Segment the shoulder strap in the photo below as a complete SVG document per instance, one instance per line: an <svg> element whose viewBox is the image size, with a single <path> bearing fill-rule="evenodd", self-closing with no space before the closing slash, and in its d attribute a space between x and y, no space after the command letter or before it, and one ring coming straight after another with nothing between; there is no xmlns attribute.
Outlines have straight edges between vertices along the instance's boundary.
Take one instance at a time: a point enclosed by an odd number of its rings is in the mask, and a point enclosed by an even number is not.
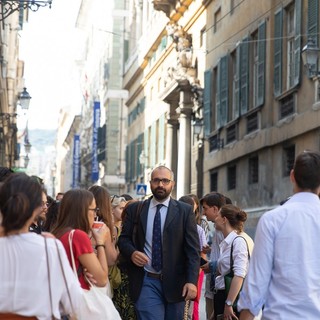
<svg viewBox="0 0 320 320"><path fill-rule="evenodd" d="M241 236L236 236L233 240L231 245L230 258L230 272L233 273L233 261L234 263L233 256L233 245L234 241L238 238L240 238L244 239L245 242L247 247L248 255L249 260L250 258L250 253L249 249L248 244L245 238Z"/></svg>
<svg viewBox="0 0 320 320"><path fill-rule="evenodd" d="M77 277L78 277L75 262L73 251L72 243L73 237L75 231L74 229L70 231L68 238L69 242L70 254L72 263L72 267L74 272Z"/></svg>
<svg viewBox="0 0 320 320"><path fill-rule="evenodd" d="M47 238L44 237L45 245L46 258L47 268L48 279L49 297L50 301L51 315L51 319L55 319L53 313L52 293L51 288L50 274L49 259L48 253Z"/></svg>

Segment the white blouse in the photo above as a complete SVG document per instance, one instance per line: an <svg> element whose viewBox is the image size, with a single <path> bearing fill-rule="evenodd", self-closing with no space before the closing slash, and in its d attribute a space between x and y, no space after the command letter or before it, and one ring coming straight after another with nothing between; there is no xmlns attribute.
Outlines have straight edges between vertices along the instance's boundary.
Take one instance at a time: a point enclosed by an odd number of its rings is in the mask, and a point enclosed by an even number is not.
<svg viewBox="0 0 320 320"><path fill-rule="evenodd" d="M59 240L51 239L47 239L49 262L49 267L53 310L51 311L46 253L45 248L45 238L34 233L24 233L0 238L0 254L1 258L0 269L0 313L16 313L23 316L35 316L40 320L47 320L52 319L52 312L57 319L60 319L59 303L61 303L63 310L67 313L71 313L72 310L59 260L58 251L56 247L55 240L57 242L62 263L65 273L74 311L77 311L82 298L82 290L78 281L71 268L66 255L65 250Z"/></svg>
<svg viewBox="0 0 320 320"><path fill-rule="evenodd" d="M246 242L243 238L237 238L234 242L233 241L238 234L234 230L220 243L220 256L218 260L217 268L220 275L216 277L215 283L215 287L218 291L225 288L224 279L224 275L227 275L230 271L230 262L231 244L233 243L233 267L234 275L245 278L248 269L249 261L248 250Z"/></svg>

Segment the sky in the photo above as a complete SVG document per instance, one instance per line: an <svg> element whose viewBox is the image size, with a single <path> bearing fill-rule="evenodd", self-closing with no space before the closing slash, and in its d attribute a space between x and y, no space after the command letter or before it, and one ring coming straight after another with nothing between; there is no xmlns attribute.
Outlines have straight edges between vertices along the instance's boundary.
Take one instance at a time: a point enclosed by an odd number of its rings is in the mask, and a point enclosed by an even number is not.
<svg viewBox="0 0 320 320"><path fill-rule="evenodd" d="M72 108L72 105L79 104L79 77L75 72L74 61L77 54L77 37L75 27L75 23L78 12L80 0L53 0L51 10L47 7L41 8L36 12L29 12L29 21L23 25L23 30L19 31L20 39L20 49L19 58L25 62L24 76L26 88L32 97L28 114L28 125L29 129L57 129L59 114L60 109Z"/></svg>

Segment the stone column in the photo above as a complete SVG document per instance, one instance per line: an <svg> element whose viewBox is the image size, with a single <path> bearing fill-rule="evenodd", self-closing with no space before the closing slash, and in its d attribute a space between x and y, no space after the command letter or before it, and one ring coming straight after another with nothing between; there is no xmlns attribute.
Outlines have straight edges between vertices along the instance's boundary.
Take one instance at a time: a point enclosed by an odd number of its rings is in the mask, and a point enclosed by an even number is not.
<svg viewBox="0 0 320 320"><path fill-rule="evenodd" d="M176 110L179 115L179 121L180 125L179 130L178 158L178 164L176 182L177 180L177 199L182 196L186 194L190 193L191 175L191 124L192 104L191 99L190 92L186 91L180 91L180 99L179 108Z"/></svg>

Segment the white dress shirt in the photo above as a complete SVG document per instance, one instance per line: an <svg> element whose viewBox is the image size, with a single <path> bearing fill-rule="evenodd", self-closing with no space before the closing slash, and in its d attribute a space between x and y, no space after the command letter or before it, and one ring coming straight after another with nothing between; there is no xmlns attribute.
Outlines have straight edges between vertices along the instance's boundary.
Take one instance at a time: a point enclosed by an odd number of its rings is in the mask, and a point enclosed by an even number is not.
<svg viewBox="0 0 320 320"><path fill-rule="evenodd" d="M247 244L244 238L240 237L235 239L238 235L234 230L220 243L220 256L218 260L217 268L220 274L216 278L215 283L215 287L218 291L225 288L224 275L227 275L230 271L230 263L231 245L233 241L233 269L234 275L245 278L247 272L249 261L249 256Z"/></svg>
<svg viewBox="0 0 320 320"><path fill-rule="evenodd" d="M260 218L257 228L254 248L249 269L238 304L239 309L247 309L256 316L264 304L262 320L279 320L296 319L313 320L320 319L320 251L319 247L320 239L320 201L317 195L307 192L302 192L294 195L283 205L266 213Z"/></svg>
<svg viewBox="0 0 320 320"><path fill-rule="evenodd" d="M61 258L74 308L77 310L82 298L82 290L78 281L71 268L66 255L65 250L59 240L47 239L50 271L50 278L53 310L51 312L51 306L49 292L49 277L48 273L44 238L40 235L33 233L25 233L21 234L0 238L0 254L1 258L0 269L0 313L17 313L24 316L35 316L40 320L52 320L52 314L60 320L59 302L61 302L66 312L71 313L72 311L58 256L58 252L54 241L57 241Z"/></svg>

